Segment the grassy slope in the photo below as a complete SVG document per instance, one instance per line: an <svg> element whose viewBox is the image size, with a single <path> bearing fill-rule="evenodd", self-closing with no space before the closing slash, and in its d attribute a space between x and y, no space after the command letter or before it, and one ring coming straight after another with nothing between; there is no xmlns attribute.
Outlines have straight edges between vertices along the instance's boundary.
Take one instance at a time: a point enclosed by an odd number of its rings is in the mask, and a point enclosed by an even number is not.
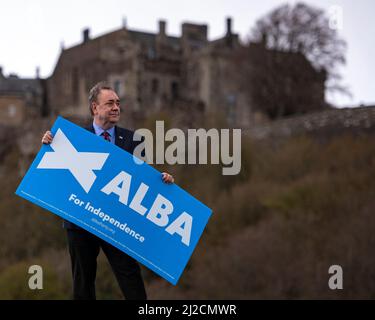
<svg viewBox="0 0 375 320"><path fill-rule="evenodd" d="M341 135L322 143L307 137L293 138L278 144L243 141L243 171L237 177L223 177L219 166L180 167L168 168L175 174L179 184L213 209L214 213L204 234L177 287L173 287L144 269L150 298L349 298L374 298L375 257L372 253L375 242L374 230L375 188L375 147L372 136L359 136ZM3 162L3 187L0 191L0 220L3 230L0 234L0 298L70 298L70 270L64 235L58 218L12 195L20 179L16 175L18 151L14 150ZM25 287L25 268L38 261L47 269L49 283L43 294L32 295ZM121 298L120 293L106 261L100 256L97 286L98 298ZM338 263L344 268L344 291L332 291L328 289L328 267Z"/></svg>

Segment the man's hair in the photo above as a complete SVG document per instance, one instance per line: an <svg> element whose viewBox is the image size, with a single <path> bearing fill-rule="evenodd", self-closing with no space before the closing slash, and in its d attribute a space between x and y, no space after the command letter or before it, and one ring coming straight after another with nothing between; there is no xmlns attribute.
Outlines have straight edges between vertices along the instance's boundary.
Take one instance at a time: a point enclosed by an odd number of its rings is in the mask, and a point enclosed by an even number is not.
<svg viewBox="0 0 375 320"><path fill-rule="evenodd" d="M92 107L92 103L95 102L97 103L98 101L98 97L102 89L103 90L110 90L114 91L112 87L107 83L103 81L102 81L93 86L89 93L89 99L88 97L89 103L89 107L91 115L93 115Z"/></svg>

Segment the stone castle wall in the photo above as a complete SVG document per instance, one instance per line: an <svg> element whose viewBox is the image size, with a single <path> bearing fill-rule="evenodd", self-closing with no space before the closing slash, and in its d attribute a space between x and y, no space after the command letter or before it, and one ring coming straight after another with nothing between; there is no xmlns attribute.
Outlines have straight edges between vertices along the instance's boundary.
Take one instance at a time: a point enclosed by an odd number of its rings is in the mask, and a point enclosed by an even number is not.
<svg viewBox="0 0 375 320"><path fill-rule="evenodd" d="M369 106L367 107L350 108L336 109L332 109L299 116L295 116L278 120L264 124L257 124L244 130L244 133L257 140L268 138L284 138L297 135L313 133L311 134L329 135L347 131L357 132L375 130L375 106Z"/></svg>

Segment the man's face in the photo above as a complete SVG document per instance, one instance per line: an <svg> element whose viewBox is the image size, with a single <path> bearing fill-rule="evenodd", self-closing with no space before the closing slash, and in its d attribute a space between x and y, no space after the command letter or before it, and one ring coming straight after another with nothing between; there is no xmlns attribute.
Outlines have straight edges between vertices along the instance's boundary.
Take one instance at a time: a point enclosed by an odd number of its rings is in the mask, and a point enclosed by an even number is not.
<svg viewBox="0 0 375 320"><path fill-rule="evenodd" d="M97 123L103 127L113 126L119 121L120 115L120 102L119 98L115 92L111 90L103 89L98 96L97 101L92 104L92 109L96 123Z"/></svg>

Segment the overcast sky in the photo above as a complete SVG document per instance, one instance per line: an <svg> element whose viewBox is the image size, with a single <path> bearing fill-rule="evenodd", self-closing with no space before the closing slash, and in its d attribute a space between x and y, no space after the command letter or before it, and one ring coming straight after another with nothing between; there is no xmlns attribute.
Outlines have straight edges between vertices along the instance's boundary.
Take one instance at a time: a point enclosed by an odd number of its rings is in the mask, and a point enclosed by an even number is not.
<svg viewBox="0 0 375 320"><path fill-rule="evenodd" d="M169 0L138 0L134 1L122 0L65 0L61 1L49 0L0 0L0 63L6 76L13 72L22 77L34 77L36 68L39 65L41 77L50 77L60 53L61 42L67 48L78 44L82 39L82 29L89 27L92 38L120 28L125 17L128 28L156 33L158 28L158 20L163 19L167 21L167 34L180 36L182 22L204 23L209 25L209 38L214 39L225 34L225 19L228 15L233 18L233 31L239 34L242 39L246 38L255 21L276 7L286 2L293 3L298 1L262 0L191 0L187 1ZM337 6L343 10L343 28L338 32L348 42L347 64L342 70L343 84L347 84L353 95L353 99L340 95L328 96L328 100L340 106L352 106L360 104L375 104L375 0L306 0L305 3L324 9L329 13Z"/></svg>

